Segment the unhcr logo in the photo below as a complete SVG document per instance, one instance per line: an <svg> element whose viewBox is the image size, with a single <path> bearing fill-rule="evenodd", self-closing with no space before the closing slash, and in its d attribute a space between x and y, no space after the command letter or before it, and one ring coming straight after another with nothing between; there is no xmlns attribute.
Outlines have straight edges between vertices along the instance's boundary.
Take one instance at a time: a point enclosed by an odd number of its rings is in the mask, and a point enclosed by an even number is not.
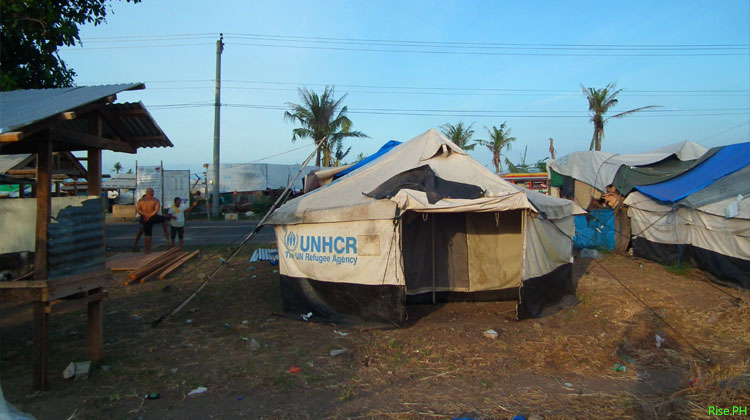
<svg viewBox="0 0 750 420"><path fill-rule="evenodd" d="M321 263L347 264L356 265L358 257L357 254L357 238L349 236L329 236L307 235L299 235L290 231L284 238L284 244L287 250L284 255L287 258L302 261Z"/></svg>
<svg viewBox="0 0 750 420"><path fill-rule="evenodd" d="M288 250L292 252L296 250L298 244L299 238L295 233L290 231L286 236L285 239L285 245Z"/></svg>

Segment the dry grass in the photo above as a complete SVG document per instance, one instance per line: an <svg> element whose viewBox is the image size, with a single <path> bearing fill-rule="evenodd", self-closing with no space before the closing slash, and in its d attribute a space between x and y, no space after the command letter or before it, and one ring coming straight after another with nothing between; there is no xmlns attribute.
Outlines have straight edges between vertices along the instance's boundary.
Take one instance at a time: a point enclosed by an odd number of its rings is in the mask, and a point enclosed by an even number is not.
<svg viewBox="0 0 750 420"><path fill-rule="evenodd" d="M577 295L582 303L545 318L516 322L510 319L515 302L456 303L408 307L412 319L406 328L390 330L347 330L347 337L333 332L343 328L324 324L307 323L273 315L281 311L275 269L266 263L256 264L256 271L247 271L250 250L241 255L182 312L157 330L147 324L181 302L215 266L208 251L165 291L165 281L130 287L112 286L106 306L106 360L96 366L88 382L64 382L55 375L52 391L35 395L30 389L25 329L28 325L28 313L18 312L3 318L2 370L6 399L43 419L68 418L74 411L77 418L258 418L346 418L413 419L468 417L476 419L499 419L534 413L548 419L597 419L706 418L708 406L750 405L750 311L745 295L739 307L726 293L737 295L737 291L710 285L694 272L675 274L657 265L609 255L601 262L674 328L669 328L595 264L582 266ZM52 373L56 375L68 362L85 354L85 319L80 308L62 306L54 316ZM189 390L205 385L210 391L200 397L186 397ZM149 392L161 392L161 400L143 401L139 396ZM496 341L481 335L491 327L500 333ZM329 350L347 348L342 356L330 357ZM655 346L655 334L667 339L660 349ZM713 360L708 365L689 343ZM611 370L616 363L627 366L626 373ZM260 350L250 350L251 338L262 344ZM292 365L303 369L297 374L287 373ZM100 365L111 366L105 373Z"/></svg>

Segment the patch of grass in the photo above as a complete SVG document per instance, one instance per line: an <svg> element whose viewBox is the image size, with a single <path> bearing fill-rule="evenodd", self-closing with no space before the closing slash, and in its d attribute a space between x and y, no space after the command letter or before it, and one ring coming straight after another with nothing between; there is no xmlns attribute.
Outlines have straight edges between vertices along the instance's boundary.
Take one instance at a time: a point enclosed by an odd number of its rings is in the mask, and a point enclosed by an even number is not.
<svg viewBox="0 0 750 420"><path fill-rule="evenodd" d="M296 380L291 376L293 375L285 372L282 372L274 377L272 380L272 384L275 390L281 392L288 392L294 388Z"/></svg>
<svg viewBox="0 0 750 420"><path fill-rule="evenodd" d="M347 386L341 392L338 398L342 401L347 401L351 400L354 395L354 392L352 388L353 387Z"/></svg>
<svg viewBox="0 0 750 420"><path fill-rule="evenodd" d="M677 264L673 265L665 266L665 270L666 270L671 273L680 276L684 276L688 274L691 269L691 268L683 264L680 265Z"/></svg>

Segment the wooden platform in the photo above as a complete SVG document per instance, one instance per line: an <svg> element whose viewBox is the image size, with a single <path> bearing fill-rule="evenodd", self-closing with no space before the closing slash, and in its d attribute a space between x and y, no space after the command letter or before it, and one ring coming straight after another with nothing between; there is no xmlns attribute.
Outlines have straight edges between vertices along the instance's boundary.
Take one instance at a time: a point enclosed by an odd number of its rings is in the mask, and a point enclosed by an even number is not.
<svg viewBox="0 0 750 420"><path fill-rule="evenodd" d="M106 263L106 267L111 271L133 271L146 264L147 264L156 258L164 254L167 251L157 251L146 254L141 252L124 252L113 255L107 258Z"/></svg>

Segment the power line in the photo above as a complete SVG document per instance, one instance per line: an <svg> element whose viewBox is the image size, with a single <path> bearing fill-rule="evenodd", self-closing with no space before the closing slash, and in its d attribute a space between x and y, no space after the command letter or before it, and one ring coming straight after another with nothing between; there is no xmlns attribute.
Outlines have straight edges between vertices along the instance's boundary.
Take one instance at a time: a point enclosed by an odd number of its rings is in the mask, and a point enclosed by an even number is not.
<svg viewBox="0 0 750 420"><path fill-rule="evenodd" d="M571 113L577 111L517 111L489 110L485 111L473 110L436 110L372 108L354 108L347 112L354 114L387 115L406 116L447 117L496 118L590 118L589 114L583 113L575 115L542 114L546 112ZM719 116L750 115L750 112L712 112L708 110L671 110L667 113L648 115L634 115L630 118L692 117L705 116ZM254 104L237 104L225 103L220 106L231 108L242 108L266 110L287 110L288 106L280 105ZM201 107L211 107L215 105L208 103L194 103L192 104L175 104L149 105L149 109L179 109ZM514 114L520 112L537 112L537 115L523 114ZM736 110L749 110L746 108L737 108ZM650 112L659 112L657 109ZM690 112L684 114L678 112Z"/></svg>
<svg viewBox="0 0 750 420"><path fill-rule="evenodd" d="M722 131L718 133L701 139L696 141L697 143L701 143L706 140L716 137L720 135L728 132L743 126L746 125L750 124L750 121L746 121L746 122Z"/></svg>
<svg viewBox="0 0 750 420"><path fill-rule="evenodd" d="M463 92L451 91L447 92L433 91L388 91L346 90L345 93L362 94L413 95L470 96L531 97L546 97L550 96L569 97L581 97L581 93L572 93L575 91L567 91L567 93L537 93L515 92L502 93L498 92ZM673 94L630 94L622 96L639 97L743 97L747 96L746 94L714 93L677 93ZM230 86L223 86L222 89L237 90L268 91L281 91L296 92L297 88L278 88L256 87ZM213 88L208 86L184 86L162 87L149 87L150 90L197 90Z"/></svg>
<svg viewBox="0 0 750 420"><path fill-rule="evenodd" d="M484 42L432 41L385 39L373 39L342 37L329 37L299 36L247 33L225 33L227 38L243 40L329 44L360 45L389 46L400 46L424 48L502 49L525 50L568 50L591 51L601 50L610 51L614 50L619 51L639 50L644 51L683 51L750 50L750 44L729 43L719 44L589 44L543 43L514 43ZM202 33L168 34L160 35L138 35L103 37L87 37L82 40L89 42L121 42L125 43L134 42L213 38L217 33Z"/></svg>
<svg viewBox="0 0 750 420"><path fill-rule="evenodd" d="M689 53L651 54L639 53L623 54L601 53L591 53L587 54L579 53L559 53L537 52L508 52L476 51L432 50L396 49L372 48L360 48L344 47L301 45L290 45L259 43L227 42L232 45L277 48L321 50L340 51L373 52L396 53L423 54L456 55L510 56L550 56L573 57L683 57L706 56L747 56L748 53L714 52L715 53Z"/></svg>

